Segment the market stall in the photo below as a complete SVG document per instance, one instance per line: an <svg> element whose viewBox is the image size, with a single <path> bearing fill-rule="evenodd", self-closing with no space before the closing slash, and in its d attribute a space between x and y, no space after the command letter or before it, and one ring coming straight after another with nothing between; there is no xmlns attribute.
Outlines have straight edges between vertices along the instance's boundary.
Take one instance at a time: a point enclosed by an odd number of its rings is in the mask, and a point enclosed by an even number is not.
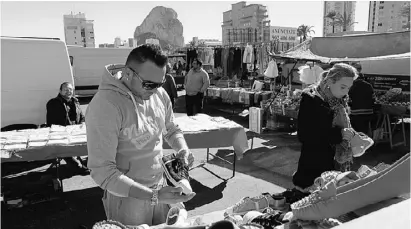
<svg viewBox="0 0 411 229"><path fill-rule="evenodd" d="M78 156L87 156L87 147L86 126L82 124L64 127L60 126L53 126L49 128L34 129L28 130L2 132L1 137L1 163L10 162L47 160L58 158ZM248 148L247 137L243 127L236 123L221 117L211 117L200 113L199 115L191 117L184 116L174 119L183 131L187 143L191 149L196 149L207 148L207 158L210 156L209 148L228 147L233 146L236 158L241 159L243 154ZM233 163L233 177L235 173L235 163ZM166 142L164 148L170 148Z"/></svg>
<svg viewBox="0 0 411 229"><path fill-rule="evenodd" d="M212 86L207 89L206 96L206 104L211 104L212 102L217 103L219 102L223 104L228 104L231 106L235 105L239 105L242 109L247 108L253 106L259 106L262 101L266 101L271 97L272 93L271 91L265 91L248 88L238 87L240 86L235 87L234 81L220 81L219 83L220 87ZM228 85L233 86L233 87L226 86ZM223 87L225 83L226 87Z"/></svg>
<svg viewBox="0 0 411 229"><path fill-rule="evenodd" d="M183 66L187 64L187 58L186 54L174 54L172 55L168 55L169 62L171 65L172 66L171 70L171 74L174 78L176 86L180 86L184 85L184 81L185 75L183 70ZM180 62L181 66L178 65Z"/></svg>
<svg viewBox="0 0 411 229"><path fill-rule="evenodd" d="M388 90L398 88L402 91L403 96L397 101L391 100L388 107L385 101L377 108L376 113L382 121L376 126L370 127L370 132L374 135L382 135L375 138L390 141L391 148L394 146L392 142L393 129L395 129L395 120L403 120L409 113L409 84L410 80L409 63L410 56L409 49L409 45L402 45L398 44L395 49L386 49L380 50L372 49L368 42L380 42L383 36L385 40L395 39L399 36L409 36L409 32L405 33L397 33L378 35L348 37L328 38L309 38L304 42L280 54L271 54L271 57L281 63L282 71L281 78L282 85L287 86L288 94L278 94L274 100L269 100L260 107L264 112L264 121L269 129L278 128L280 122L276 122L278 117L286 117L295 123L298 113L298 107L300 91L295 89L304 89L307 85L317 82L322 71L331 67L336 63L359 64L364 65L363 70L365 78L374 87L375 91L382 91L382 95ZM361 47L368 50L366 53L360 52L356 49L343 50L333 53L323 48L322 44L328 44L328 46L343 47L342 44L354 41L367 43L367 47ZM405 139L404 122L401 121L403 140L398 144L405 144ZM308 80L307 76L314 76L312 80ZM294 86L294 84L301 84L300 88ZM344 57L341 57L341 52L346 53ZM312 74L303 74L306 72Z"/></svg>
<svg viewBox="0 0 411 229"><path fill-rule="evenodd" d="M245 197L223 210L188 218L183 214L178 214L177 219L161 225L151 226L152 229L166 228L203 227L211 226L224 220L232 223L242 229L249 228L271 228L275 229L294 228L330 228L341 225L385 207L406 200L401 196L409 194L409 175L410 155L409 153L390 165L381 163L374 167L370 167L363 165L357 170L343 173L338 171L329 171L322 174L311 188L309 193L305 194L295 189L289 189L280 193L265 193L251 197Z"/></svg>
<svg viewBox="0 0 411 229"><path fill-rule="evenodd" d="M410 118L410 97L409 93L403 93L400 89L392 89L386 92L377 92L376 95L377 112L376 113L377 117L377 121L375 126L371 128L370 132L371 132L373 137L376 142L389 142L391 148L400 145L406 146L407 140L405 129L404 118ZM401 141L395 144L393 142L393 138L397 125L402 136Z"/></svg>

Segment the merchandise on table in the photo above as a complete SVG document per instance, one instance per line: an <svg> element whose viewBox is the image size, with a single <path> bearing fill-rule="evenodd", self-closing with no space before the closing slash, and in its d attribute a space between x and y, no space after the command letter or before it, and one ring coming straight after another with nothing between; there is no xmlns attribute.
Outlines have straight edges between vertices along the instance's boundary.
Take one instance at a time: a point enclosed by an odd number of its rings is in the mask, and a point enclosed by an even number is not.
<svg viewBox="0 0 411 229"><path fill-rule="evenodd" d="M395 115L404 115L408 113L409 115L410 105L410 95L402 92L401 91L400 89L395 89L395 88L385 92L376 92L376 103L381 105L381 111L384 113Z"/></svg>
<svg viewBox="0 0 411 229"><path fill-rule="evenodd" d="M122 224L119 222L111 220L106 220L95 223L92 228L93 229L149 229L150 227L146 224L141 225L137 226L126 226Z"/></svg>
<svg viewBox="0 0 411 229"><path fill-rule="evenodd" d="M357 172L353 171L344 172L336 171L328 171L323 173L315 181L313 186L305 192L294 189L271 195L268 193L253 197L244 197L238 203L226 209L224 213L226 219L238 225L249 223L258 224L266 228L271 228L288 223L292 224L308 226L316 226L320 228L329 228L342 224L337 220L332 219L332 217L337 217L367 205L393 197L409 191L406 180L409 179L410 174L405 172L407 166L409 167L410 159L410 155L408 154L402 158L391 166L385 164L381 164L372 169L363 165ZM280 200L285 198L285 205L275 205L276 201ZM291 204L290 212L287 204Z"/></svg>
<svg viewBox="0 0 411 229"><path fill-rule="evenodd" d="M211 117L207 115L203 114L198 114L194 116L186 116L175 119L175 121L180 128L185 132L193 132L204 131L217 130L234 128L238 127L242 127L242 126L228 119L221 117Z"/></svg>
<svg viewBox="0 0 411 229"><path fill-rule="evenodd" d="M409 171L410 161L410 155L407 154L392 165L379 172L373 171L370 172L371 168L365 167L361 168L356 174L359 179L355 178L354 174L350 173L337 175L330 173L331 181L326 184L315 191L307 197L291 205L291 208L295 217L302 220L319 220L331 217L338 217L349 212L359 209L368 205L392 198L397 197L410 191L409 185L410 175ZM349 178L342 182L337 182L344 178Z"/></svg>
<svg viewBox="0 0 411 229"><path fill-rule="evenodd" d="M83 124L78 124L80 125L64 126L53 125L49 128L31 129L24 130L3 132L1 134L1 149L13 152L26 149L35 147L39 147L51 145L74 145L85 144L87 141L86 130L86 126Z"/></svg>
<svg viewBox="0 0 411 229"><path fill-rule="evenodd" d="M213 98L221 98L224 103L237 103L244 104L250 106L259 106L261 101L268 100L271 96L273 92L267 91L254 91L250 89L242 88L228 88L212 87L207 88L207 96Z"/></svg>
<svg viewBox="0 0 411 229"><path fill-rule="evenodd" d="M271 206L274 206L275 202L275 201L272 196L268 193L267 193L262 194L262 195L254 197L245 197L243 198L238 202L234 205L230 207L225 210L224 215L243 215L250 211L258 211L262 212L263 211Z"/></svg>

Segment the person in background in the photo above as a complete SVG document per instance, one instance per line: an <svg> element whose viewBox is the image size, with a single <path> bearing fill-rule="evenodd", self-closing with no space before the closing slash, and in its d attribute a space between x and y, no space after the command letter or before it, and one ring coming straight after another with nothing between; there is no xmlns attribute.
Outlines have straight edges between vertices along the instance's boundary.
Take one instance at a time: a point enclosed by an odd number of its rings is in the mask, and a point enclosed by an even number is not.
<svg viewBox="0 0 411 229"><path fill-rule="evenodd" d="M200 59L197 58L192 61L192 69L188 73L185 78L185 82L184 84L186 92L186 112L188 116L192 116L202 112L204 94L207 90L210 84L209 74L202 68L202 63Z"/></svg>
<svg viewBox="0 0 411 229"><path fill-rule="evenodd" d="M175 101L178 97L177 92L175 81L173 76L170 74L169 73L171 69L171 65L169 62L166 66L166 69L165 82L162 86L167 93L170 98L172 108L174 108L175 102Z"/></svg>
<svg viewBox="0 0 411 229"><path fill-rule="evenodd" d="M176 73L177 76L180 76L182 74L183 68L183 64L182 66L181 61L178 61Z"/></svg>
<svg viewBox="0 0 411 229"><path fill-rule="evenodd" d="M301 149L301 154L299 159L297 171L293 174L293 183L299 191L306 192L309 187L313 185L315 179L320 176L323 172L337 170L335 165L342 166L351 163L350 151L347 147L348 142L355 133L350 127L350 123L346 109L346 101L349 90L357 76L357 70L348 64L335 64L330 70L322 73L325 77L320 82L309 87L303 90L298 116L298 130L297 135L299 140L302 144Z"/></svg>
<svg viewBox="0 0 411 229"><path fill-rule="evenodd" d="M352 126L357 132L361 132L370 135L370 124L373 117L374 110L375 98L374 90L371 84L366 81L364 76L361 72L362 68L360 64L355 64L354 67L360 72L358 79L355 80L349 92L349 99L350 113L350 118Z"/></svg>
<svg viewBox="0 0 411 229"><path fill-rule="evenodd" d="M49 128L53 125L58 125L62 126L73 125L84 123L85 119L79 104L78 99L74 97L74 88L72 84L68 82L65 82L60 85L59 94L54 98L48 101L46 107L47 111L46 120L46 124ZM62 159L67 163L68 167L69 166L76 170L80 173L86 174L90 171L84 166L85 162L79 157L67 157Z"/></svg>
<svg viewBox="0 0 411 229"><path fill-rule="evenodd" d="M91 178L104 190L103 203L107 219L117 221L125 225L135 226L143 224L154 225L165 223L170 204L185 202L193 198L195 193L183 195L181 187L175 187L167 186L161 162L163 157L163 139L177 152L176 157L183 159L187 166L191 166L194 159L187 145L182 132L174 120L174 116L169 97L162 86L165 81L166 66L168 59L157 45L145 44L139 46L131 51L124 65L119 64L107 66L98 91L88 106L86 114L88 161L88 166L91 170Z"/></svg>

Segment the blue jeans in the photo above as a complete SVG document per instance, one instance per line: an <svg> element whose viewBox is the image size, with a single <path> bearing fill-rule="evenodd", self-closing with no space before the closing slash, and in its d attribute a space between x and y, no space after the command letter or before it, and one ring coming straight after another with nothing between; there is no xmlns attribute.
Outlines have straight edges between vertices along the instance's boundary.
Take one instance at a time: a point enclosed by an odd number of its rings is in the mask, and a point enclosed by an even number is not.
<svg viewBox="0 0 411 229"><path fill-rule="evenodd" d="M161 224L166 222L167 214L170 208L169 204L160 204L152 206L150 201L141 200L130 197L120 197L116 196L105 190L104 194L102 199L106 215L108 220L113 220L121 223L128 226L137 226L142 224L146 224L150 226Z"/></svg>

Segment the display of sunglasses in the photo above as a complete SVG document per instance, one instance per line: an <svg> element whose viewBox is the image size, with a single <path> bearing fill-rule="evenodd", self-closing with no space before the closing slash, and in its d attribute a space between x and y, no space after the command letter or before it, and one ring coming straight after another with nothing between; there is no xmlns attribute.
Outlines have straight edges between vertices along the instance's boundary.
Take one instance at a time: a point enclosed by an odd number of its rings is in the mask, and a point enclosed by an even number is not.
<svg viewBox="0 0 411 229"><path fill-rule="evenodd" d="M137 77L140 80L142 84L143 89L148 90L153 90L158 88L162 86L165 82L165 77L163 81L164 82L159 83L157 82L153 82L148 80L144 80L137 72L132 69L133 68L128 67Z"/></svg>

